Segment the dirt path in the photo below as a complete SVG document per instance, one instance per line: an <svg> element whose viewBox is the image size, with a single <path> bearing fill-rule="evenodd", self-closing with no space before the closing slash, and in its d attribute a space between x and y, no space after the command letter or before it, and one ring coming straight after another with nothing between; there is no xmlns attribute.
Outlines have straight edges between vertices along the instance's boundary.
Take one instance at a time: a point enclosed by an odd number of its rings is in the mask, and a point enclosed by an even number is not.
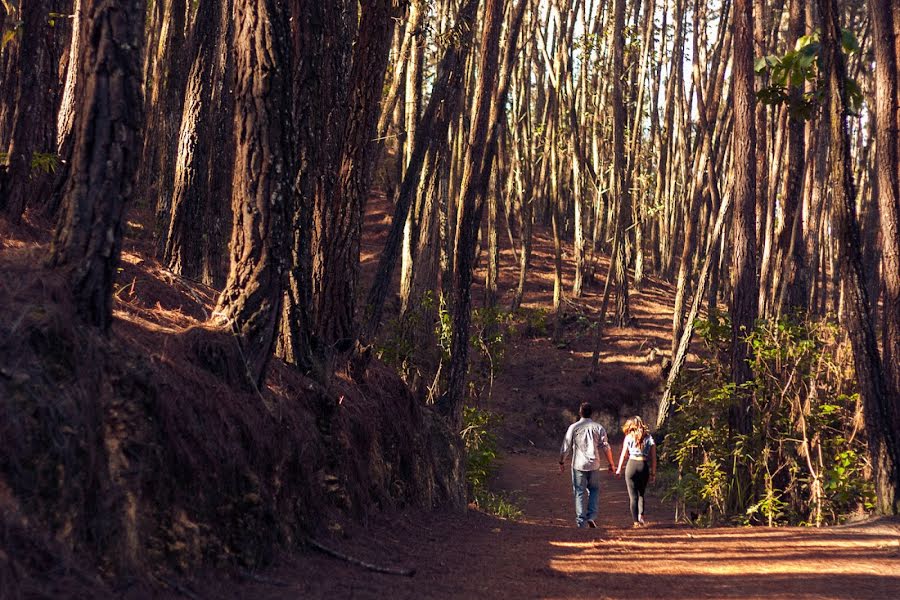
<svg viewBox="0 0 900 600"><path fill-rule="evenodd" d="M471 510L464 514L406 514L348 532L325 542L346 553L377 564L417 569L413 578L378 574L313 551L287 558L262 575L268 582L231 583L206 579L183 584L203 598L285 599L290 598L657 598L869 598L884 600L900 597L900 527L896 523L825 529L790 528L702 529L671 525L672 512L653 498L648 506L649 527L631 530L624 482L604 473L599 530L575 529L569 475L558 473L553 452L531 451L506 456L497 486L519 495L526 516L520 522L506 521Z"/></svg>

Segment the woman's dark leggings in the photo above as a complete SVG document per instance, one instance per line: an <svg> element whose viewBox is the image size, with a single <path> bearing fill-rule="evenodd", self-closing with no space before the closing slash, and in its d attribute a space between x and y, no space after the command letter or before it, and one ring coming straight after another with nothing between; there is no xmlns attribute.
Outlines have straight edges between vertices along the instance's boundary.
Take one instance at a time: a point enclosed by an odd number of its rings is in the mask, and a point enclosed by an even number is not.
<svg viewBox="0 0 900 600"><path fill-rule="evenodd" d="M642 517L644 512L644 494L649 480L650 470L649 463L645 460L635 460L629 459L625 472L625 478L630 501L630 509L633 521L638 522L640 517Z"/></svg>

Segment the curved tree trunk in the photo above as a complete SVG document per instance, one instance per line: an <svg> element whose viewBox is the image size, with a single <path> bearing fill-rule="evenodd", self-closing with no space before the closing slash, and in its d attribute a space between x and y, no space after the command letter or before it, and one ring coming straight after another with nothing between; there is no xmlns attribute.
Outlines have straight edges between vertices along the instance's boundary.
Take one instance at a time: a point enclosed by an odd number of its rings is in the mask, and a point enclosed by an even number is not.
<svg viewBox="0 0 900 600"><path fill-rule="evenodd" d="M144 2L140 0L84 0L87 39L79 56L78 67L85 81L75 123L74 148L70 176L66 186L63 211L54 236L50 265L67 272L78 314L86 321L104 330L108 329L112 318L112 290L117 270L121 241L121 220L124 208L131 195L142 121L141 78L140 56L143 37Z"/></svg>
<svg viewBox="0 0 900 600"><path fill-rule="evenodd" d="M478 70L480 77L478 81L474 104L475 110L468 146L461 190L459 228L457 234L452 311L452 328L450 360L447 391L438 399L437 407L448 419L455 431L461 427L465 388L468 371L469 328L471 313L471 285L475 254L476 239L481 220L483 204L491 168L491 158L489 150L489 132L491 124L491 106L498 72L500 35L503 22L503 0L485 0L481 53Z"/></svg>

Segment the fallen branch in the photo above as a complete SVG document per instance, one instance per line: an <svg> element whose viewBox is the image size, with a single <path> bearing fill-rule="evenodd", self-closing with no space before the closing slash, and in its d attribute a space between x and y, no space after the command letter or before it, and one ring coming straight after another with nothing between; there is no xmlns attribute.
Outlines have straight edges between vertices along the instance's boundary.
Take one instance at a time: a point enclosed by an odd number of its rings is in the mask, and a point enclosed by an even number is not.
<svg viewBox="0 0 900 600"><path fill-rule="evenodd" d="M416 571L414 568L396 568L379 566L344 554L328 547L308 537L306 541L314 548L328 555L375 572L410 577L414 575Z"/></svg>
<svg viewBox="0 0 900 600"><path fill-rule="evenodd" d="M193 600L201 600L199 596L176 581L162 576L157 576L157 579L167 587L179 594Z"/></svg>
<svg viewBox="0 0 900 600"><path fill-rule="evenodd" d="M239 569L238 573L240 577L254 582L279 587L289 587L290 583L283 581L264 577L243 569Z"/></svg>

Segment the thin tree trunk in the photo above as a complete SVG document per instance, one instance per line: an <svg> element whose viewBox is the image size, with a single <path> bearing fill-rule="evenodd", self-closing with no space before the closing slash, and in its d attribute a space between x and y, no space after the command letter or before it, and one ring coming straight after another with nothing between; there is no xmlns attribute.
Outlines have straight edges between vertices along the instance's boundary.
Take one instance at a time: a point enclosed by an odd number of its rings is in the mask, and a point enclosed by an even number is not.
<svg viewBox="0 0 900 600"><path fill-rule="evenodd" d="M471 284L475 253L475 243L481 219L483 203L478 200L484 197L491 167L491 154L488 150L493 94L498 72L500 35L503 22L503 0L485 0L484 18L479 67L479 79L474 102L475 110L466 159L466 167L463 176L460 226L457 237L452 312L452 329L449 371L447 389L437 402L438 410L447 417L453 429L458 430L461 425L468 365L469 328L471 307Z"/></svg>

